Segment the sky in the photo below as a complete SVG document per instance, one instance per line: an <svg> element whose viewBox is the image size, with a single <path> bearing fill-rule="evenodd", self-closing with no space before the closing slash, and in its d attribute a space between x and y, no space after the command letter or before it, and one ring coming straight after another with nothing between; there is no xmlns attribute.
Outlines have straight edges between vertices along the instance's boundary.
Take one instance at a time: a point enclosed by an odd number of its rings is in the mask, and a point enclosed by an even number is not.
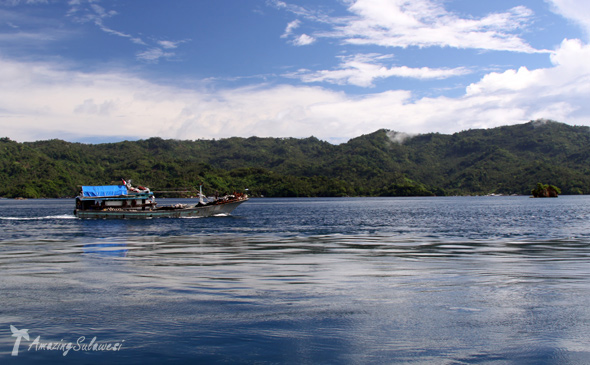
<svg viewBox="0 0 590 365"><path fill-rule="evenodd" d="M544 118L574 125L590 125L590 1L584 0L225 0L0 0L0 135L21 142L56 138L73 142L97 143L156 138L189 140L237 137L314 137L337 144L382 128L412 135L433 132L449 134L465 130L516 124Z"/></svg>

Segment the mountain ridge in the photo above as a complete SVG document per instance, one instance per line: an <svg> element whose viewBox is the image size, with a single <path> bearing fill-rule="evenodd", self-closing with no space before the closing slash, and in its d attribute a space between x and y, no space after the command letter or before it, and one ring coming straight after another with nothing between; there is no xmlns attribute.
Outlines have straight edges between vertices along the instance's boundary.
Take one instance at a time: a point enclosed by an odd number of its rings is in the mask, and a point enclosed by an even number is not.
<svg viewBox="0 0 590 365"><path fill-rule="evenodd" d="M139 184L162 190L174 188L193 188L201 182L208 193L247 189L254 195L275 196L388 196L435 195L529 194L538 182L559 186L564 194L590 194L590 128L570 125L548 120L537 120L522 124L483 129L474 129L450 134L430 133L411 136L384 129L356 137L337 146L313 137L302 138L234 137L215 140L184 141L154 137L144 140L97 144L72 143L56 139L52 140L20 143L6 138L0 138L0 196L36 198L74 196L78 186L117 183L120 178L132 179Z"/></svg>

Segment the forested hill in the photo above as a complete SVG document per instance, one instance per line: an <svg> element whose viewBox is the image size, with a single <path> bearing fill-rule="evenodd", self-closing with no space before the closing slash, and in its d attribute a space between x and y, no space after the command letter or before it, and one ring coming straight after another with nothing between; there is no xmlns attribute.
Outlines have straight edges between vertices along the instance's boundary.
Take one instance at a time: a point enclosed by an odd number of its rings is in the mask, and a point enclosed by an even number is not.
<svg viewBox="0 0 590 365"><path fill-rule="evenodd" d="M147 186L155 190L194 188L203 183L206 193L240 191L247 187L253 196L383 196L501 194L528 194L540 182L559 186L564 194L590 194L590 128L573 126L549 121L534 121L525 124L481 130L471 130L449 135L434 133L409 137L390 131L382 130L355 138L344 144L333 145L313 137L304 139L286 138L230 138L218 140L181 141L152 138L145 140L91 145L58 140L18 143L6 138L0 139L0 197L59 197L74 196L81 185L117 184L121 178L132 179L135 184Z"/></svg>

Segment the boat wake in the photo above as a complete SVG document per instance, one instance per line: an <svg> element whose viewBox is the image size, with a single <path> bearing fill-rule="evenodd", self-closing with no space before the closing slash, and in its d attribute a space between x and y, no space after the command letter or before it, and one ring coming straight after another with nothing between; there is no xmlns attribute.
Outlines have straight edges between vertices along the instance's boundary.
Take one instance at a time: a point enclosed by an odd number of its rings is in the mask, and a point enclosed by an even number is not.
<svg viewBox="0 0 590 365"><path fill-rule="evenodd" d="M65 215L57 215L38 217L0 217L0 220L15 220L19 221L32 220L40 220L61 219L78 219L73 215L63 214Z"/></svg>
<svg viewBox="0 0 590 365"><path fill-rule="evenodd" d="M184 216L178 218L185 219L195 219L208 218L204 216ZM227 217L232 215L229 213L218 213L220 214L215 214L210 217Z"/></svg>

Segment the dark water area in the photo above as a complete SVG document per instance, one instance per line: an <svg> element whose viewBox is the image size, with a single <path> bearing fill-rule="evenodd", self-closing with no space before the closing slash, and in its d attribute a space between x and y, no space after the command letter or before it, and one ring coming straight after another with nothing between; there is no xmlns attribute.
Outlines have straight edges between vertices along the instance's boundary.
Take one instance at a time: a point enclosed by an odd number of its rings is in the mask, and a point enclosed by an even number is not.
<svg viewBox="0 0 590 365"><path fill-rule="evenodd" d="M133 220L77 220L72 214L73 200L0 200L0 364L69 363L159 364L163 362L201 364L386 364L395 363L480 364L590 364L590 196L562 196L556 199L532 199L524 197L253 199L241 205L231 215L205 218ZM28 339L21 334L16 356L14 331L27 329ZM171 199L160 204L179 202Z"/></svg>

